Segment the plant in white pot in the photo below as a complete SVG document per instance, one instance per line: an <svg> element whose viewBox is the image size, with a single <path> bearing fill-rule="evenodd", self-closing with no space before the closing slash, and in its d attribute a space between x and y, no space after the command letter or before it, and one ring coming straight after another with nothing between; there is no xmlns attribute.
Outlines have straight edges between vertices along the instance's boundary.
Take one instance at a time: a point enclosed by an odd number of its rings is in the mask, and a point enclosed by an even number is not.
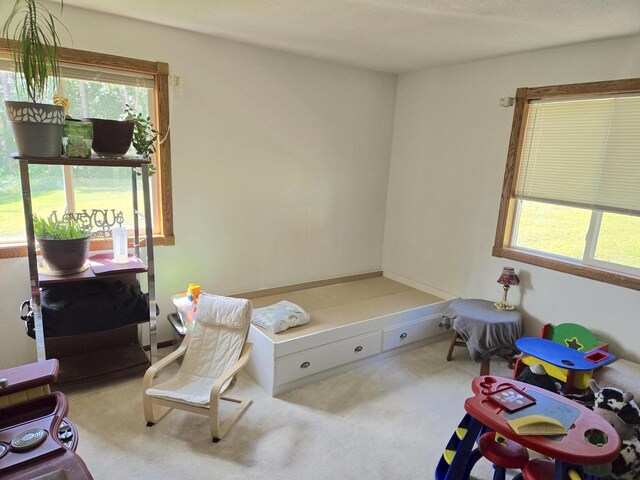
<svg viewBox="0 0 640 480"><path fill-rule="evenodd" d="M36 0L16 0L13 8L3 26L2 33L9 43L9 48L13 55L16 76L21 76L20 81L24 86L30 102L5 101L5 103L20 155L27 156L52 157L60 155L65 117L65 108L61 106L41 103L50 81L57 83L60 77L59 56L59 48L60 42L56 27L63 24L43 4Z"/></svg>

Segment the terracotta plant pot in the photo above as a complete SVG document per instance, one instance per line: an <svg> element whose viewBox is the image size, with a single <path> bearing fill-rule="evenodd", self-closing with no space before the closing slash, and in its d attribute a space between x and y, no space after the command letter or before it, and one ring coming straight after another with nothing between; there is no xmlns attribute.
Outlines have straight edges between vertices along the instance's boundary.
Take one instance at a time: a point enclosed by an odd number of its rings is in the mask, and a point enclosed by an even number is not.
<svg viewBox="0 0 640 480"><path fill-rule="evenodd" d="M66 239L62 240L56 239L37 239L42 257L51 271L59 275L72 274L81 271L88 257L91 237L87 237L76 239Z"/></svg>
<svg viewBox="0 0 640 480"><path fill-rule="evenodd" d="M132 141L134 126L134 122L91 118L83 118L83 122L91 122L93 125L93 141L92 148L95 153L99 155L124 155L128 150Z"/></svg>

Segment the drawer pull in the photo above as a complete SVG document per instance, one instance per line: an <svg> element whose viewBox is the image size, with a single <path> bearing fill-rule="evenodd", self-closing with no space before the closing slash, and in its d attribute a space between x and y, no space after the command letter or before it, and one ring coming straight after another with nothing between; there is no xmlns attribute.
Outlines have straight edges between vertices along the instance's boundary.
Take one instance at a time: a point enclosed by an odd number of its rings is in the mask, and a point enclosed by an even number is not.
<svg viewBox="0 0 640 480"><path fill-rule="evenodd" d="M407 337L407 333L402 333L400 336L401 339L403 339Z"/></svg>
<svg viewBox="0 0 640 480"><path fill-rule="evenodd" d="M310 366L310 362L306 361L301 364L300 368L308 368Z"/></svg>
<svg viewBox="0 0 640 480"><path fill-rule="evenodd" d="M363 347L361 346L357 346L354 350L355 352L359 352L363 350Z"/></svg>

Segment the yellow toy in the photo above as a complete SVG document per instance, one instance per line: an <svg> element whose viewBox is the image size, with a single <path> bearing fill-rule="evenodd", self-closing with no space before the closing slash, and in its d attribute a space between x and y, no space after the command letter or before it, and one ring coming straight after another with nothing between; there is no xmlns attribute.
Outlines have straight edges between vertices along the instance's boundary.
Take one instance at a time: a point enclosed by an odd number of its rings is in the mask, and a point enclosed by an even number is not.
<svg viewBox="0 0 640 480"><path fill-rule="evenodd" d="M187 297L190 302L197 303L198 301L199 296L201 292L201 287L196 284L192 283L188 285L187 293Z"/></svg>

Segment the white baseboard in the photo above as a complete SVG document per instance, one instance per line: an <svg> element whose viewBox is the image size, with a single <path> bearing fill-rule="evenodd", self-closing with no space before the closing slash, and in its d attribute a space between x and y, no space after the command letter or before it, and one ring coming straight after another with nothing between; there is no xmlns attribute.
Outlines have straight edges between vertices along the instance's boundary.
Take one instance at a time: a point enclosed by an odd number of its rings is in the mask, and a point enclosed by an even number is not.
<svg viewBox="0 0 640 480"><path fill-rule="evenodd" d="M451 300L460 298L459 296L449 292L442 290L436 288L428 285L423 284L419 282L404 276L385 270L383 273L383 276L395 281L399 282L425 292L439 297L445 300Z"/></svg>

